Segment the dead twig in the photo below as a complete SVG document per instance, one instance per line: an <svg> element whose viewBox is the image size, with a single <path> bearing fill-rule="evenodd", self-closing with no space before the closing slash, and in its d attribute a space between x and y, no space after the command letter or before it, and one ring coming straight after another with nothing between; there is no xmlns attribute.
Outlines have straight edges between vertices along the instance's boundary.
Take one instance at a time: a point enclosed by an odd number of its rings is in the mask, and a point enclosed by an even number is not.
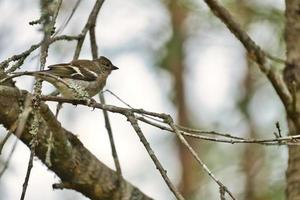
<svg viewBox="0 0 300 200"><path fill-rule="evenodd" d="M1 178L9 166L11 159L14 153L17 146L18 140L17 138L14 142L12 149L10 151L1 171L0 172L0 180Z"/></svg>
<svg viewBox="0 0 300 200"><path fill-rule="evenodd" d="M236 200L236 199L227 187L219 180L216 177L206 165L200 158L195 151L189 144L187 141L175 125L172 118L170 116L165 119L167 124L171 127L180 141L189 151L195 159L199 164L207 173L219 186L220 187L230 196L232 200Z"/></svg>
<svg viewBox="0 0 300 200"><path fill-rule="evenodd" d="M73 58L74 59L78 59L80 53L85 37L87 33L93 25L94 26L95 26L96 20L101 7L104 2L104 0L97 0L88 18L87 22L85 26L81 32L78 36L79 37L75 51Z"/></svg>
<svg viewBox="0 0 300 200"><path fill-rule="evenodd" d="M1 155L3 148L9 138L12 134L9 130L8 134L7 132L5 136L3 139L0 143L0 155Z"/></svg>
<svg viewBox="0 0 300 200"><path fill-rule="evenodd" d="M244 46L252 59L256 62L261 70L267 77L273 86L285 107L288 113L290 109L289 106L292 102L292 97L287 88L281 77L271 68L273 68L268 61L267 58L275 58L266 53L254 42L246 32L242 30L241 26L236 22L230 13L215 0L204 0L213 13L219 18Z"/></svg>
<svg viewBox="0 0 300 200"><path fill-rule="evenodd" d="M164 180L169 188L173 193L178 200L184 200L184 198L183 197L172 183L168 177L167 174L167 172L163 167L157 158L154 152L150 146L141 129L138 124L138 122L133 113L129 112L126 114L128 120L131 124L133 128L137 134L147 151L149 155L153 161L156 167L159 171Z"/></svg>

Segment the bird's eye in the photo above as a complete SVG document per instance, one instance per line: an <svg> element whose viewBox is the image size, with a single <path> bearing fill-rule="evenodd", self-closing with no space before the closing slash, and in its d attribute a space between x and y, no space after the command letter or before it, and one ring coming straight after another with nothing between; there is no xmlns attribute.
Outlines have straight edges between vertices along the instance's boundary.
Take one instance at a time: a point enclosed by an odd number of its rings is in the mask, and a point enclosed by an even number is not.
<svg viewBox="0 0 300 200"><path fill-rule="evenodd" d="M109 69L109 63L105 63L107 62L103 63L103 66L107 69Z"/></svg>

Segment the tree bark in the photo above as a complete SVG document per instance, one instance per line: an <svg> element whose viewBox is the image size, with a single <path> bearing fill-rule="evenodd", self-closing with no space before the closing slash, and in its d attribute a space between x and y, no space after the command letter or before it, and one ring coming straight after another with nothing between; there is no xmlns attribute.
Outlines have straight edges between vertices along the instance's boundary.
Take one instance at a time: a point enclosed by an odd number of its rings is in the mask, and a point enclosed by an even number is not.
<svg viewBox="0 0 300 200"><path fill-rule="evenodd" d="M300 0L286 0L286 27L285 31L286 49L287 64L284 73L284 77L285 81L289 88L289 89L293 96L293 105L292 112L288 115L289 129L289 134L291 135L300 134L300 116L300 97L300 43ZM296 200L300 199L300 146L288 146L288 153L289 156L288 161L288 167L286 173L287 184L286 189L286 196L288 200Z"/></svg>
<svg viewBox="0 0 300 200"><path fill-rule="evenodd" d="M141 199L146 200L151 198L142 193L139 189L135 187L124 179L120 182L115 171L109 168L88 151L74 134L64 129L46 104L41 101L40 114L41 117L37 135L37 144L35 148L35 155L51 170L59 176L63 183L54 185L58 188L62 188L73 189L83 194L91 199L100 200L118 200ZM28 96L32 100L32 95L25 91L18 90L17 88L0 85L0 123L7 129L13 131L17 129L17 125L21 118L24 102ZM27 120L21 135L19 136L24 144L30 147L33 136L30 132L32 128L31 123L34 115L30 114ZM50 157L51 165L46 160L49 142L49 136L52 131L53 139Z"/></svg>

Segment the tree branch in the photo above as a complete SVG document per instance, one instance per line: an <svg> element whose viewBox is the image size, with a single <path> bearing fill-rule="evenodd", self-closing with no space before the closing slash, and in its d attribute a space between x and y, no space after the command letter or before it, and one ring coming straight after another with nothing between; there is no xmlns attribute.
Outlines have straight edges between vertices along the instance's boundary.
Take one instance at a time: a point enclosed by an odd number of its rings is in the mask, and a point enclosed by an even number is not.
<svg viewBox="0 0 300 200"><path fill-rule="evenodd" d="M285 84L282 79L272 68L267 58L273 57L263 51L250 37L246 32L241 29L240 25L234 19L230 13L215 0L204 0L213 13L219 18L244 46L249 54L252 60L254 60L258 65L260 69L267 77L273 86L278 95L282 101L288 113L290 110L290 106L292 102L292 98Z"/></svg>
<svg viewBox="0 0 300 200"><path fill-rule="evenodd" d="M113 200L128 197L128 199L152 199L144 194L138 189L124 179L122 181L118 187L118 177L115 171L110 169L87 150L75 135L63 128L45 103L41 102L40 112L41 118L41 123L38 130L37 139L37 144L35 148L35 154L48 168L54 172L60 177L64 188L73 189L92 199L109 199ZM0 86L0 122L5 128L10 129L18 118L20 112L21 114L20 102L24 103L27 94L32 97L32 96L25 91L21 91L12 87ZM33 136L29 133L32 121L33 121L33 116L31 113L24 128L23 134L20 137L24 144L29 147ZM51 152L51 166L47 165L46 160L48 138L51 132L53 133L53 148Z"/></svg>

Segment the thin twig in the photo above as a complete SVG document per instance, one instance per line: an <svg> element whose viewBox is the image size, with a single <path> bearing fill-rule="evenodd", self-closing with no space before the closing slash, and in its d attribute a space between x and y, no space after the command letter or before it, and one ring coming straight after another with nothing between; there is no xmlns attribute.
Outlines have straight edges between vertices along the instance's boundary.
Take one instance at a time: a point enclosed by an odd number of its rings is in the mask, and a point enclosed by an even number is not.
<svg viewBox="0 0 300 200"><path fill-rule="evenodd" d="M38 108L40 107L37 107L33 109L34 115L35 113L33 121L31 125L31 131L30 131L33 136L30 146L30 157L28 163L28 165L25 178L23 185L22 192L20 200L24 200L28 185L31 172L33 165L33 159L35 155L35 147L37 143L36 139L39 123ZM36 81L34 90L34 94L37 95L39 92L41 88L40 87L41 83L40 81ZM24 126L26 123L25 121ZM22 130L21 134L23 132ZM27 118L26 119L27 121Z"/></svg>
<svg viewBox="0 0 300 200"><path fill-rule="evenodd" d="M25 58L32 52L38 48L39 48L42 42L40 42L38 43L33 45L27 50L19 54L13 56L5 60L0 63L0 68L4 69L5 68L7 67L9 63L13 61L17 61L18 59Z"/></svg>
<svg viewBox="0 0 300 200"><path fill-rule="evenodd" d="M27 189L30 176L32 167L33 167L33 162L34 152L32 151L30 152L30 156L29 160L26 174L25 179L23 185L22 193L21 196L20 200L24 200L26 192Z"/></svg>
<svg viewBox="0 0 300 200"><path fill-rule="evenodd" d="M137 116L136 119L143 122L155 127L159 128L159 129L171 132L173 132L171 128L165 126L160 124L147 119L143 117Z"/></svg>
<svg viewBox="0 0 300 200"><path fill-rule="evenodd" d="M93 59L97 59L98 57L98 46L96 41L95 26L96 26L95 23L93 27L92 25L89 30L90 36L90 42L92 57Z"/></svg>
<svg viewBox="0 0 300 200"><path fill-rule="evenodd" d="M44 15L43 21L43 25L44 37L41 46L40 67L40 71L44 69L49 48L51 35L52 35L55 26L55 22L59 12L61 4L62 4L62 0L58 0L57 2L44 2L44 5L42 7L42 15ZM33 165L33 159L35 155L35 148L37 144L37 136L40 123L40 100L42 84L42 80L37 78L34 85L33 111L34 117L31 126L31 130L30 132L33 136L30 147L30 158L28 164L26 175L23 185L22 194L20 200L24 200L31 172ZM56 6L54 10L49 7Z"/></svg>
<svg viewBox="0 0 300 200"><path fill-rule="evenodd" d="M7 67L10 62L19 61L17 60L22 60L22 64L26 58L34 51L40 47L42 43L42 41L38 43L31 46L30 48L19 54L17 54L5 60L0 63L0 68L4 69L5 68ZM51 44L58 41L65 40L69 41L74 40L78 40L79 37L78 36L60 35L62 36L57 36L50 39L49 43ZM20 65L15 65L6 71L6 73L10 73L14 71L20 67Z"/></svg>
<svg viewBox="0 0 300 200"><path fill-rule="evenodd" d="M141 129L138 124L138 122L134 115L135 114L129 113L125 114L127 115L128 122L129 121L140 139L147 151L149 155L153 161L156 167L159 171L164 180L169 188L173 193L177 199L182 200L184 200L184 197L183 197L172 183L168 177L167 174L167 172L163 167L160 162L157 158L154 152L150 146Z"/></svg>
<svg viewBox="0 0 300 200"><path fill-rule="evenodd" d="M267 54L250 38L250 37L246 32L242 30L240 25L236 22L230 13L215 0L204 0L213 13L219 18L236 37L241 42L248 52L250 56L259 66L261 70L269 79L285 107L289 113L289 105L291 105L292 99L291 95L281 77L276 73L274 71L270 65L267 61L267 58L271 56Z"/></svg>
<svg viewBox="0 0 300 200"><path fill-rule="evenodd" d="M197 139L205 140L215 142L225 143L234 144L247 143L251 144L268 145L290 145L288 146L296 145L300 145L300 135L289 136L285 137L268 139L252 139L240 138L236 139L231 136L232 135L226 134L218 133L218 135L225 135L233 139L227 139L212 137L196 134L180 130L180 133L184 135L184 136L191 137ZM165 131L174 132L171 128L165 126L154 122L144 118L145 117L136 117L138 120ZM178 127L178 124L174 126Z"/></svg>
<svg viewBox="0 0 300 200"><path fill-rule="evenodd" d="M97 16L101 7L104 2L104 0L97 0L90 14L86 24L82 31L79 35L79 37L76 48L73 58L74 60L77 59L78 59L80 53L85 37L87 33L90 29L93 25L94 27L97 17Z"/></svg>
<svg viewBox="0 0 300 200"><path fill-rule="evenodd" d="M64 40L68 41L77 40L79 39L79 36L69 35L62 35L58 36L50 38L50 44L51 44L57 41Z"/></svg>
<svg viewBox="0 0 300 200"><path fill-rule="evenodd" d="M107 89L105 90L101 93L107 92L113 96L114 97L118 99L118 100L129 108L134 109L134 107L133 107L129 104L126 102L121 98L117 95L111 91ZM161 120L157 119L150 116L142 115L142 116L158 122L161 123L165 123Z"/></svg>
<svg viewBox="0 0 300 200"><path fill-rule="evenodd" d="M48 57L48 50L49 48L51 35L54 33L55 29L55 25L56 19L58 15L62 2L62 0L58 0L57 2L45 2L45 7L42 7L42 13L45 14L44 19L43 25L44 37L41 46L40 66L40 70L43 70L45 66L47 55ZM56 6L54 10L50 8L53 6Z"/></svg>
<svg viewBox="0 0 300 200"><path fill-rule="evenodd" d="M265 56L271 59L272 60L282 64L287 64L287 61L281 58L276 57L266 52L265 51Z"/></svg>
<svg viewBox="0 0 300 200"><path fill-rule="evenodd" d="M13 146L5 162L1 171L0 172L0 180L2 176L4 174L8 167L10 163L12 157L14 153L17 146L18 140L17 138L14 142Z"/></svg>
<svg viewBox="0 0 300 200"><path fill-rule="evenodd" d="M131 109L110 105L97 103L93 102L91 105L87 100L79 99L70 99L62 97L48 96L41 96L41 100L47 101L51 101L65 103L69 103L75 105L83 105L99 109L106 110L110 112L117 113L124 115L128 112L132 112L136 114L141 114L159 118L162 119L167 119L168 115L164 113L157 113L141 109ZM178 129L180 132L186 136L202 139L215 141L229 143L233 144L236 143L258 143L256 144L265 143L265 144L272 143L278 143L275 145L283 145L281 144L291 145L296 144L300 139L300 135L286 136L286 137L266 139L244 139L246 138L234 139L234 138L226 140L227 139L219 139L211 137L203 136L196 134L189 133ZM169 128L148 120L142 117L137 117L138 120L142 121L159 128L165 130L173 132L173 130ZM286 142L284 143L278 144L281 142ZM226 133L222 135L227 135ZM228 136L231 137L233 136Z"/></svg>
<svg viewBox="0 0 300 200"><path fill-rule="evenodd" d="M81 2L81 0L77 0L77 1L74 6L72 10L70 15L69 16L64 22L57 30L53 35L54 36L55 36L63 31L66 27L70 21L78 7L79 7L79 5Z"/></svg>
<svg viewBox="0 0 300 200"><path fill-rule="evenodd" d="M108 113L106 110L103 110L103 113L105 121L105 127L106 127L110 142L112 153L112 154L114 161L115 166L119 180L120 182L122 179L122 172L121 167L118 156L115 143L114 140L112 129ZM99 98L101 103L104 104L105 104L105 100L103 94L99 93Z"/></svg>
<svg viewBox="0 0 300 200"><path fill-rule="evenodd" d="M171 117L167 117L169 118L166 118L166 124L167 122L176 134L178 138L183 145L187 147L187 148L193 156L195 159L200 165L207 173L219 186L223 188L233 200L236 200L232 193L229 190L223 183L216 178L216 177L210 170L206 165L200 158L195 151L188 143L187 141L180 132L173 122L173 120Z"/></svg>
<svg viewBox="0 0 300 200"><path fill-rule="evenodd" d="M205 134L220 136L225 137L236 139L244 139L240 137L239 137L224 133L220 133L215 131L205 131L191 128L182 126L180 125L176 125L176 126L178 129L183 131L186 132L192 133Z"/></svg>
<svg viewBox="0 0 300 200"><path fill-rule="evenodd" d="M52 101L64 103L69 103L74 105L78 104L79 105L83 105L88 106L94 108L102 109L110 111L110 112L123 114L128 111L139 114L143 114L148 115L159 118L164 119L168 116L167 115L163 113L158 113L141 109L131 109L119 107L111 105L105 105L92 101L92 104L90 101L83 99L73 99L57 96L43 96L43 94L40 98L45 101Z"/></svg>
<svg viewBox="0 0 300 200"><path fill-rule="evenodd" d="M5 144L9 138L12 134L9 130L8 134L7 132L4 138L0 143L0 155L1 155L3 148Z"/></svg>
<svg viewBox="0 0 300 200"><path fill-rule="evenodd" d="M279 122L276 122L276 127L278 131L278 136L281 137L282 137L281 130Z"/></svg>
<svg viewBox="0 0 300 200"><path fill-rule="evenodd" d="M112 129L111 123L110 121L108 112L105 110L103 110L103 114L105 122L105 126L108 134L111 148L112 154L114 161L115 167L117 172L119 183L120 184L122 180L122 172L121 167L118 156L114 139ZM97 59L98 57L98 48L96 40L95 28L96 24L96 19L94 23L89 29L90 37L91 51L93 59ZM103 104L105 104L105 98L102 92L100 92L99 95L100 102ZM100 11L99 9L98 13Z"/></svg>
<svg viewBox="0 0 300 200"><path fill-rule="evenodd" d="M205 140L209 141L225 143L234 144L248 143L251 144L270 145L281 145L296 146L300 145L300 140L299 142L300 137L298 134L296 138L288 137L281 138L267 139L228 139L216 138L205 136L189 133L185 132L181 132L184 136L191 137L197 139Z"/></svg>
<svg viewBox="0 0 300 200"><path fill-rule="evenodd" d="M58 103L56 107L55 117L58 118L59 113L62 108L62 103Z"/></svg>
<svg viewBox="0 0 300 200"><path fill-rule="evenodd" d="M36 72L36 76L44 76L48 77L47 76L54 79L59 82L60 82L66 86L70 88L72 87L69 84L59 77L49 73L40 72ZM25 71L23 72L19 72L9 76L10 77L3 78L5 79L0 80L0 83L3 83L11 79L21 76L28 75L32 76L32 72L29 72Z"/></svg>

